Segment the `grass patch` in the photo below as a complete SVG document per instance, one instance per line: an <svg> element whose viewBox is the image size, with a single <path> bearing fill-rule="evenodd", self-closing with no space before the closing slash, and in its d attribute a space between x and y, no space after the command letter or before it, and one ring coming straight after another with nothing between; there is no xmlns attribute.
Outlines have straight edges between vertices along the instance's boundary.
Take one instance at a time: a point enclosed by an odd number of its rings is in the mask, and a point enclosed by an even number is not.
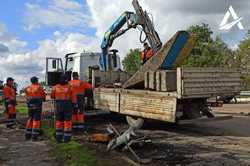
<svg viewBox="0 0 250 166"><path fill-rule="evenodd" d="M24 115L28 114L28 109L26 103L18 103L17 107L16 108L17 112L20 114Z"/></svg>
<svg viewBox="0 0 250 166"><path fill-rule="evenodd" d="M81 144L73 140L69 143L65 144L64 143L58 144L55 142L54 135L54 129L49 127L44 124L42 128L45 134L49 139L49 142L52 147L53 145L53 151L58 161L62 163L63 165L76 166L95 166L96 164L96 158L94 157L94 153L88 149L88 148Z"/></svg>

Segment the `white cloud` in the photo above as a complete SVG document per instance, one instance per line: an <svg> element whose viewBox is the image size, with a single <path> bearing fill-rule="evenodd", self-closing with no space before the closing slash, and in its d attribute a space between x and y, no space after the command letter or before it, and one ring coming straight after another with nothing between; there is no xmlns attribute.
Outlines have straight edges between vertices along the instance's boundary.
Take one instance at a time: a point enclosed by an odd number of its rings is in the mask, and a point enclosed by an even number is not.
<svg viewBox="0 0 250 166"><path fill-rule="evenodd" d="M53 0L54 3L57 7L65 9L74 9L78 10L83 6L77 2L70 0Z"/></svg>
<svg viewBox="0 0 250 166"><path fill-rule="evenodd" d="M29 31L36 29L38 29L44 27L58 27L62 28L62 27L66 28L79 27L83 27L87 24L84 23L88 16L83 12L83 6L78 3L78 2L67 0L53 0L52 2L50 1L47 6L43 6L38 3L26 3L26 9L24 21L25 25L25 29Z"/></svg>
<svg viewBox="0 0 250 166"><path fill-rule="evenodd" d="M143 0L145 1L140 0L141 7L146 10L153 15L155 27L158 32L163 43L164 43L179 30L186 30L189 26L204 23L208 23L217 36L220 32L218 27L221 21L229 5L229 4L224 1L212 0L208 1L192 0L185 1L181 0L174 0L176 1L168 0ZM114 21L126 10L130 11L134 11L132 4L132 0L127 1L121 0L87 0L87 4L89 8L91 15L91 21L90 25L97 29L96 36L101 40L105 31L109 28ZM127 32L127 34L123 36L116 40L113 47L119 49L122 56L131 48L141 47L139 40L139 32ZM249 15L250 0L240 0L238 1L232 1L230 5L232 5L239 15L245 18ZM243 23L246 27L250 25L249 21L247 19L243 19Z"/></svg>
<svg viewBox="0 0 250 166"><path fill-rule="evenodd" d="M25 41L20 40L16 37L10 34L9 33L7 30L6 26L2 23L0 21L0 43L1 45L6 47L5 51L6 50L14 52L17 52L23 49L27 44Z"/></svg>
<svg viewBox="0 0 250 166"><path fill-rule="evenodd" d="M6 58L0 58L0 75L2 78L6 77L6 73L11 76L15 77L20 84L25 86L29 81L28 77L35 75L44 78L43 72L45 68L45 59L47 56L54 57L64 57L65 54L71 52L81 52L82 50L93 51L100 51L101 41L105 32L124 11L134 11L132 4L132 0L86 0L88 9L86 14L85 5L72 0L54 0L49 2L47 6L35 2L26 4L25 27L29 30L33 30L37 28L48 27L70 28L75 27L84 29L87 25L96 29L96 37L91 37L78 33L55 31L50 38L39 41L39 48L26 53L18 53L18 50L25 47L26 42L18 40L18 38L6 34L6 27L0 23L0 44L6 46L11 51ZM140 2L143 8L153 15L155 27L159 34L164 44L176 31L185 29L191 25L198 24L203 22L208 23L216 34L220 33L218 29L219 24L224 15L228 5L223 1L212 0L208 1L192 0L187 1L179 0L174 1L170 0L162 1L164 0L141 0ZM132 48L141 48L141 44L139 41L139 30L132 30L114 41L113 48L117 48L120 52L121 58ZM248 8L250 4L248 0L241 0L240 3L233 2L232 4L238 15L242 16L245 18L249 15ZM244 26L247 27L250 23L248 20L243 19Z"/></svg>
<svg viewBox="0 0 250 166"><path fill-rule="evenodd" d="M46 39L39 42L39 47L32 51L24 53L10 53L3 57L0 57L0 73L1 79L8 78L6 77L11 76L15 78L17 82L20 86L20 88L26 86L29 82L29 78L35 75L41 78L41 80L44 80L45 62L46 57L58 57L63 58L65 54L72 52L80 52L84 50L89 51L97 51L97 39L95 38L86 36L79 33L63 33L56 31L51 39Z"/></svg>

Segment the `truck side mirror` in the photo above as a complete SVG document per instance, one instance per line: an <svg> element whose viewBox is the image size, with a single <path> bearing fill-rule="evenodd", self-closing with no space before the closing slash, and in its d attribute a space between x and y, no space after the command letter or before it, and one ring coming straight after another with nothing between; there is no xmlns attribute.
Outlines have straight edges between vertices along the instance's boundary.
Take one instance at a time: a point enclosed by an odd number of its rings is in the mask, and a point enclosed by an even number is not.
<svg viewBox="0 0 250 166"><path fill-rule="evenodd" d="M55 69L57 68L57 60L52 60L52 68Z"/></svg>

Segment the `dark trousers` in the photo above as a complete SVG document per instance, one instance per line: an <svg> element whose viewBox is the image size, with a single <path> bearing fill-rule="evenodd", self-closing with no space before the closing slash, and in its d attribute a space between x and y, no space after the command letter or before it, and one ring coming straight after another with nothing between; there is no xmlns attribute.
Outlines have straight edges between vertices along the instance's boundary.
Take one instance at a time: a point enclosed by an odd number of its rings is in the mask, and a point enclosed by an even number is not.
<svg viewBox="0 0 250 166"><path fill-rule="evenodd" d="M73 127L73 131L83 131L84 129L84 123L85 119L84 119L85 103L85 96L83 95L78 95L77 98L77 103L73 103L73 112L72 117Z"/></svg>
<svg viewBox="0 0 250 166"><path fill-rule="evenodd" d="M6 127L9 128L16 124L16 102L13 100L6 100L5 103L5 107L7 118L7 122Z"/></svg>
<svg viewBox="0 0 250 166"><path fill-rule="evenodd" d="M59 143L63 142L63 139L65 143L69 142L71 140L72 132L72 105L71 101L67 100L57 100L56 103L56 140Z"/></svg>
<svg viewBox="0 0 250 166"><path fill-rule="evenodd" d="M25 135L26 139L37 139L37 138L40 134L41 125L41 121L42 105L42 99L32 99L27 102L28 110L28 115L29 117L26 124L26 131Z"/></svg>

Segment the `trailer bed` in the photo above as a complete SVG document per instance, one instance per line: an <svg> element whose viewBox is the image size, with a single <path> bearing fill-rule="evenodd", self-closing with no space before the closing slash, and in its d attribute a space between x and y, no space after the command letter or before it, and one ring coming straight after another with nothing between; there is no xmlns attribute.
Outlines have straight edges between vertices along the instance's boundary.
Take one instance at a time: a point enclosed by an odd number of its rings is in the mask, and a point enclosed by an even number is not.
<svg viewBox="0 0 250 166"><path fill-rule="evenodd" d="M121 114L138 117L169 122L175 122L177 117L180 117L179 114L186 115L189 119L199 117L200 113L208 108L207 99L211 97L231 95L236 95L240 93L241 84L240 73L238 69L216 68L183 68L185 67L172 71L166 70L156 71L152 71L148 74L145 74L145 82L148 81L145 85L152 89L145 90L114 88L96 88L94 93L95 101L95 106L96 108ZM165 88L158 88L163 87Z"/></svg>
<svg viewBox="0 0 250 166"><path fill-rule="evenodd" d="M175 93L155 92L151 91L137 90L132 90L101 88L95 88L95 108L104 110L137 117L142 117L147 119L151 119L171 122L175 122L175 118L177 102L177 94Z"/></svg>

